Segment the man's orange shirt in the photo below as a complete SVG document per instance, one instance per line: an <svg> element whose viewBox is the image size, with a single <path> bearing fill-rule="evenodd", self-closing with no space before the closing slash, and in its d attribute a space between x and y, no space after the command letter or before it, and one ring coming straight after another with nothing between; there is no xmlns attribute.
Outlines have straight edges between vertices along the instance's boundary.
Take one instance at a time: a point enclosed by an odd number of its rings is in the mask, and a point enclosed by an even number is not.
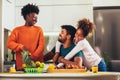
<svg viewBox="0 0 120 80"><path fill-rule="evenodd" d="M44 38L43 32L41 28L37 26L30 26L32 27L24 26L18 26L20 27L16 27L12 32L8 39L7 46L9 48L12 50L15 50L16 52L16 64L17 70L22 69L22 58L21 51L23 46L25 46L25 47L31 54L31 56L34 61L38 61L43 62L43 53L45 44L44 41L45 41Z"/></svg>

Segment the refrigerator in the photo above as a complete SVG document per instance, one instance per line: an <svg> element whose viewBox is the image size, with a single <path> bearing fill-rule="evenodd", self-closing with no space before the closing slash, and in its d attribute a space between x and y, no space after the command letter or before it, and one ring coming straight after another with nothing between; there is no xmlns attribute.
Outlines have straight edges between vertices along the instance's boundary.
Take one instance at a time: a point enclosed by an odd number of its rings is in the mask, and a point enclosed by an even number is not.
<svg viewBox="0 0 120 80"><path fill-rule="evenodd" d="M120 71L120 69L115 70L117 69L113 69L118 67L119 66L120 68L120 7L95 7L94 10L94 23L96 24L95 39L95 45L98 46L99 46L99 47L102 52L103 54L103 52L107 54L106 55L110 57L110 61L111 65L110 66L112 71Z"/></svg>

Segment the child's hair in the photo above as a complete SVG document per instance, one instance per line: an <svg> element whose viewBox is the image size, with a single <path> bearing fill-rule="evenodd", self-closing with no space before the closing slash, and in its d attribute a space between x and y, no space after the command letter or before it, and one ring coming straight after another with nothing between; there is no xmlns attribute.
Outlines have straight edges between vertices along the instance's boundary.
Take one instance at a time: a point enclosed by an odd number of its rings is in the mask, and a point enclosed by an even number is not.
<svg viewBox="0 0 120 80"><path fill-rule="evenodd" d="M77 27L78 25L77 29L82 29L83 31L83 35L85 38L88 34L93 32L96 27L94 23L90 22L89 19L84 18L84 19L78 21L78 23Z"/></svg>
<svg viewBox="0 0 120 80"><path fill-rule="evenodd" d="M34 12L34 13L39 14L39 10L38 6L32 4L28 4L24 6L23 7L21 10L21 14L26 21L26 15L27 15Z"/></svg>

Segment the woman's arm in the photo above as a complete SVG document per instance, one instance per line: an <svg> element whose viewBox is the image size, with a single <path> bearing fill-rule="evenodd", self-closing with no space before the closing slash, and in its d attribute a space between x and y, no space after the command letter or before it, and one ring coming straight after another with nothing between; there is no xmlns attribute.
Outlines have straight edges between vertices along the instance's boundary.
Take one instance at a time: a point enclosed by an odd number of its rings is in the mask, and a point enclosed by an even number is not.
<svg viewBox="0 0 120 80"><path fill-rule="evenodd" d="M22 51L24 46L25 45L23 45L19 43L18 42L18 32L15 28L11 33L9 37L8 38L7 43L7 47L12 50L17 51Z"/></svg>

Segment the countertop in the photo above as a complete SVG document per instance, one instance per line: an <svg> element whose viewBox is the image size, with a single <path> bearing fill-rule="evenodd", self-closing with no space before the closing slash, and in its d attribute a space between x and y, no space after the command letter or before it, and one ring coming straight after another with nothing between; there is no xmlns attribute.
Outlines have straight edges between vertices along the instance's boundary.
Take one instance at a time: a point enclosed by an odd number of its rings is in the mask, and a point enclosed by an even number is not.
<svg viewBox="0 0 120 80"><path fill-rule="evenodd" d="M78 73L33 73L35 74L31 73L33 74L29 73L18 72L16 73L0 73L0 80L29 80L27 79L32 80L62 80L60 79L67 80L74 80L72 79L77 80L94 80L92 79L97 80L120 80L120 73L118 72L102 72L94 73L90 72Z"/></svg>

